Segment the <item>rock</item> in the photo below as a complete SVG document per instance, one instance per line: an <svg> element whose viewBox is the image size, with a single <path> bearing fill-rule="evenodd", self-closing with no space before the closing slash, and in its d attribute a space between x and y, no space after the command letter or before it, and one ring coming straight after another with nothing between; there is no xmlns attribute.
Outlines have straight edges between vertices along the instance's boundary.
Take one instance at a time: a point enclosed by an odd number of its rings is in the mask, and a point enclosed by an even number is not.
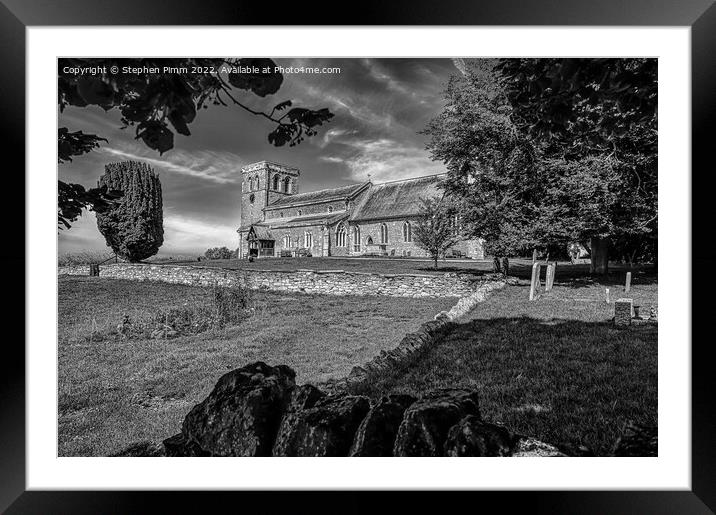
<svg viewBox="0 0 716 515"><path fill-rule="evenodd" d="M162 444L146 441L138 442L132 444L123 450L117 453L112 455L112 457L162 457L166 456L165 450Z"/></svg>
<svg viewBox="0 0 716 515"><path fill-rule="evenodd" d="M370 408L369 400L362 396L339 395L326 397L320 400L311 408L299 412L293 424L282 427L282 431L277 440L284 442L276 455L287 456L311 456L315 457L334 456L347 456L352 443L355 432Z"/></svg>
<svg viewBox="0 0 716 515"><path fill-rule="evenodd" d="M293 430L298 422L301 414L306 410L314 407L317 402L326 396L322 391L312 385L308 384L297 387L293 390L286 410L282 418L272 452L272 456L288 456L287 451L292 445L292 438L297 435Z"/></svg>
<svg viewBox="0 0 716 515"><path fill-rule="evenodd" d="M617 441L615 445L613 455L623 457L658 457L658 428L655 426L646 426L632 423L628 423L622 435Z"/></svg>
<svg viewBox="0 0 716 515"><path fill-rule="evenodd" d="M182 433L189 443L195 443L199 448L213 456L269 456L283 414L295 384L295 371L284 365L272 367L262 362L256 362L223 375L207 398L193 408L185 418L182 428Z"/></svg>
<svg viewBox="0 0 716 515"><path fill-rule="evenodd" d="M504 427L484 422L474 415L469 415L463 419L449 430L445 444L445 455L455 457L469 456L474 457L496 457L509 456L516 441L515 437Z"/></svg>
<svg viewBox="0 0 716 515"><path fill-rule="evenodd" d="M182 433L178 433L178 434L164 440L163 443L167 457L196 457L209 456L210 454L204 451L194 442L189 441Z"/></svg>
<svg viewBox="0 0 716 515"><path fill-rule="evenodd" d="M512 454L513 457L567 457L554 446L530 437L522 437L516 444Z"/></svg>
<svg viewBox="0 0 716 515"><path fill-rule="evenodd" d="M477 392L460 389L441 389L428 394L408 408L400 425L396 439L393 452L395 456L444 456L444 444L449 430L462 419L468 415L474 415L480 417Z"/></svg>
<svg viewBox="0 0 716 515"><path fill-rule="evenodd" d="M348 456L358 457L369 456L375 457L380 456L392 456L396 435L406 409L415 402L415 398L408 395L390 395L380 399L363 420L357 430Z"/></svg>

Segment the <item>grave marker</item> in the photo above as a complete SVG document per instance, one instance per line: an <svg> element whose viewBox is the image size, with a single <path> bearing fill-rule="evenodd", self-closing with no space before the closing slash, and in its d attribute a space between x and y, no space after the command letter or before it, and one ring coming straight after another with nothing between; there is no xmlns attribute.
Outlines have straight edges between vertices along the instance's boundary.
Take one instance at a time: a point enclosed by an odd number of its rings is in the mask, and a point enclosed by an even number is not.
<svg viewBox="0 0 716 515"><path fill-rule="evenodd" d="M627 272L626 275L625 290L624 288L625 293L629 293L630 292L631 284L631 276L632 276L631 272Z"/></svg>
<svg viewBox="0 0 716 515"><path fill-rule="evenodd" d="M616 326L627 326L631 325L633 305L633 300L628 298L619 298L614 302L615 309L614 322Z"/></svg>
<svg viewBox="0 0 716 515"><path fill-rule="evenodd" d="M539 262L535 262L532 268L532 272L530 290L529 300L531 301L535 299L538 287L539 287L539 281L540 269L541 265Z"/></svg>
<svg viewBox="0 0 716 515"><path fill-rule="evenodd" d="M611 289L607 288L605 290L606 303L609 304L610 302L610 290Z"/></svg>

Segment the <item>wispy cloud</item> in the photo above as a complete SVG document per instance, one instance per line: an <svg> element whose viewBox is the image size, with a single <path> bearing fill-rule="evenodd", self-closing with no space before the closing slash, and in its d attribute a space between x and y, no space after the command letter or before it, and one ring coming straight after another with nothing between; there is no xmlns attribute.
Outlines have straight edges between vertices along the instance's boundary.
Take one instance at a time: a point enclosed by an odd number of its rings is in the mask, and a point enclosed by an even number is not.
<svg viewBox="0 0 716 515"><path fill-rule="evenodd" d="M383 181L407 178L434 174L444 172L442 165L431 160L425 150L413 146L402 144L392 139L382 138L373 140L369 139L357 139L348 143L354 150L353 155L344 162L348 166L352 179L360 181L365 180L369 175L372 181Z"/></svg>
<svg viewBox="0 0 716 515"><path fill-rule="evenodd" d="M238 245L237 227L226 224L205 221L177 215L171 215L164 218L165 241L162 252L190 252L218 246L226 246L233 249Z"/></svg>
<svg viewBox="0 0 716 515"><path fill-rule="evenodd" d="M158 169L173 173L177 173L221 184L234 183L240 182L241 178L240 168L247 163L241 157L231 152L201 151L194 151L190 152L178 149L174 149L161 158L155 157L146 150L139 147L135 149L121 147L104 147L100 150L108 154L128 159L139 160L150 164Z"/></svg>

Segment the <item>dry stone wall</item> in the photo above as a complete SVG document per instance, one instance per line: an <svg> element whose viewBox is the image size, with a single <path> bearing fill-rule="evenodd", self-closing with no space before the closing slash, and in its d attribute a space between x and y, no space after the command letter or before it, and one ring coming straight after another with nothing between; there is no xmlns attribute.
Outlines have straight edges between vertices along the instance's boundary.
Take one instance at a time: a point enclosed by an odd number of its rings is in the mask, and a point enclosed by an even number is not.
<svg viewBox="0 0 716 515"><path fill-rule="evenodd" d="M287 271L265 270L246 270L236 271L210 267L142 264L109 264L100 266L100 277L143 281L150 280L189 285L208 286L215 284L223 286L245 283L251 288L306 293L337 295L382 295L402 297L469 297L487 280L476 276L451 273L439 275L415 274L400 274L392 275L372 273L348 272L341 270L300 270ZM58 267L58 275L89 275L89 265Z"/></svg>

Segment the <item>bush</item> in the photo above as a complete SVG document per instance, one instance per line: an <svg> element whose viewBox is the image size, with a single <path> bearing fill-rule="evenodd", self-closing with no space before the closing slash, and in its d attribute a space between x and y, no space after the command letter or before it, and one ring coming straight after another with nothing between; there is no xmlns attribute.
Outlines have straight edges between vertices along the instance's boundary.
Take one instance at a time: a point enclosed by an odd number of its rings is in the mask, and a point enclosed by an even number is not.
<svg viewBox="0 0 716 515"><path fill-rule="evenodd" d="M231 250L226 247L217 247L208 249L204 254L204 258L209 260L220 259L231 259L236 257L236 252Z"/></svg>
<svg viewBox="0 0 716 515"><path fill-rule="evenodd" d="M116 163L110 163L105 166L105 172L100 178L98 186L105 186L109 189L123 191L123 196L117 206L102 212L96 212L97 227L105 238L107 244L118 255L132 262L137 262L155 255L163 243L163 220L161 184L158 177L149 165L139 162L128 161Z"/></svg>

